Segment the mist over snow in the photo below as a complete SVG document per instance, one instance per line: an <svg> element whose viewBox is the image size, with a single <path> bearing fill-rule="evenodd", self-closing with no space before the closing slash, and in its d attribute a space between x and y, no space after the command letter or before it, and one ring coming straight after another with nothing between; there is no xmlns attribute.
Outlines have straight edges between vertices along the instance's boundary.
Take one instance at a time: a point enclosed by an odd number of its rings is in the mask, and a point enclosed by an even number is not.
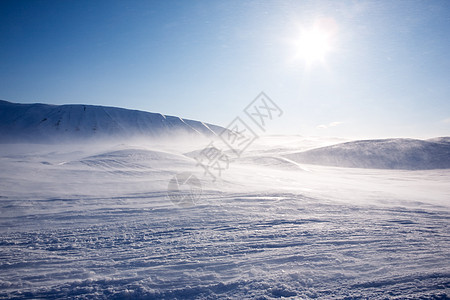
<svg viewBox="0 0 450 300"><path fill-rule="evenodd" d="M272 135L259 137L238 157L221 139L222 127L159 114L108 107L73 105L18 104L2 101L0 107L0 298L227 299L448 299L450 295L450 137L440 137L427 140L399 139L353 141L337 138ZM180 173L194 175L201 183L201 194L191 205L179 206L168 196L168 183ZM227 166L214 181L200 164L198 158L213 146L224 149ZM193 189L179 181L181 192L189 194Z"/></svg>
<svg viewBox="0 0 450 300"><path fill-rule="evenodd" d="M302 163L324 165L343 167L380 169L403 169L410 170L433 169L446 169L450 168L450 144L447 138L436 138L428 140L402 139L367 140L359 141L354 141L286 155L288 157L298 162Z"/></svg>
<svg viewBox="0 0 450 300"><path fill-rule="evenodd" d="M84 141L88 140L129 138L138 137L157 137L180 134L204 135L208 136L220 133L224 128L213 125L191 120L185 120L178 117L168 116L160 114L119 108L88 105L58 105L36 104L19 104L0 100L0 142L31 142L36 143Z"/></svg>
<svg viewBox="0 0 450 300"><path fill-rule="evenodd" d="M423 1L303 1L283 0L137 1L115 0L76 1L0 0L0 233L0 299L240 299L309 299L450 300L450 2L445 0Z"/></svg>

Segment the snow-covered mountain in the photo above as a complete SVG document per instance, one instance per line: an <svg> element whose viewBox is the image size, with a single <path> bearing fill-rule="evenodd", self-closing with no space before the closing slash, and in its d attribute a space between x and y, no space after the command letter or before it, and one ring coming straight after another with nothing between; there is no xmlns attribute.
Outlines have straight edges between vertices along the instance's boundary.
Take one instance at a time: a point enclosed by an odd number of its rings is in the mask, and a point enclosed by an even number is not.
<svg viewBox="0 0 450 300"><path fill-rule="evenodd" d="M88 105L58 105L36 104L19 104L0 100L0 143L19 142L51 142L72 141L82 139L115 138L142 136L151 137L181 133L190 133L196 135L217 135L225 129L218 126L172 116L167 116L160 114L119 108Z"/></svg>
<svg viewBox="0 0 450 300"><path fill-rule="evenodd" d="M285 156L299 163L313 164L342 167L385 169L399 169L414 170L437 169L445 169L450 168L450 145L448 137L443 137L428 140L406 139L388 139L355 141L314 149L307 151L288 154Z"/></svg>

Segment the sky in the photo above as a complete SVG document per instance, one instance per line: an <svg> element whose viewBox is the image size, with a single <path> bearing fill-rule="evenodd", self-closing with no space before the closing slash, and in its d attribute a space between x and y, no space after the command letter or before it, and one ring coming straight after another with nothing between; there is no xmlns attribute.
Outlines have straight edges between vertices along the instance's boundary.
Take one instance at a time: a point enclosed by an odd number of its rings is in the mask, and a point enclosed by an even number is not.
<svg viewBox="0 0 450 300"><path fill-rule="evenodd" d="M349 138L376 138L399 137L427 138L450 135L450 1L212 1L208 0L126 1L109 0L105 1L63 0L52 1L0 0L0 99L20 103L85 104L112 106L156 112L226 126L237 116L243 116L243 109L263 90L283 111L282 116L273 119L268 126L268 133L313 136L335 136Z"/></svg>

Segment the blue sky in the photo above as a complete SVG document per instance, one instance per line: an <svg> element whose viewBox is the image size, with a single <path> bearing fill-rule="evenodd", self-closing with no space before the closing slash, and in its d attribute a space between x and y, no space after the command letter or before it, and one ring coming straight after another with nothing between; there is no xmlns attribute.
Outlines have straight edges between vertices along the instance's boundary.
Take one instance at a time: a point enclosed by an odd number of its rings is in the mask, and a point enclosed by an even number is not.
<svg viewBox="0 0 450 300"><path fill-rule="evenodd" d="M284 110L284 115L270 124L269 133L334 136L355 138L394 137L429 137L450 135L450 1L234 1L67 1L2 1L0 7L0 99L28 103L38 102L56 104L82 103L115 106L164 113L226 126L263 90ZM319 23L327 37L327 47L321 59L309 60L303 56L298 42Z"/></svg>

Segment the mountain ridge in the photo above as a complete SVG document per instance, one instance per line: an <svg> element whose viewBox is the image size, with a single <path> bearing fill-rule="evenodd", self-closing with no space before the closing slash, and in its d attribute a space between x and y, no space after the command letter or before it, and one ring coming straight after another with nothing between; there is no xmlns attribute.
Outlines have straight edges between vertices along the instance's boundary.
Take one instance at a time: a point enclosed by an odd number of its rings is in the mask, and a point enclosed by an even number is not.
<svg viewBox="0 0 450 300"><path fill-rule="evenodd" d="M15 103L0 99L0 143L16 142L31 142L35 143L48 142L56 142L87 139L136 137L140 136L149 137L172 136L178 133L205 136L216 136L226 129L219 126L174 116L170 116L162 114L116 107L81 104L71 104L59 105L36 103L29 104Z"/></svg>
<svg viewBox="0 0 450 300"><path fill-rule="evenodd" d="M361 168L384 169L422 170L431 169L450 169L450 145L448 137L442 137L426 140L399 138L384 139L362 140L347 142L300 152L285 154L284 156L298 163L321 165L340 167Z"/></svg>

